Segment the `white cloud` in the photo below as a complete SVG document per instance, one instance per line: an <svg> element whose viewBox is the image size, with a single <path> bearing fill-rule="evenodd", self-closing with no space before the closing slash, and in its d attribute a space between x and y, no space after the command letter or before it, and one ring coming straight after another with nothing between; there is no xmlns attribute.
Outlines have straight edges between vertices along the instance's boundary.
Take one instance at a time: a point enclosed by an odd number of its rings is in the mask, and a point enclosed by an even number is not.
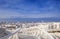
<svg viewBox="0 0 60 39"><path fill-rule="evenodd" d="M6 18L13 17L11 18L15 17L28 18L39 18L52 17L59 17L59 15L57 14L51 13L39 14L28 14L18 13L17 11L13 10L1 9L0 10L0 18Z"/></svg>
<svg viewBox="0 0 60 39"><path fill-rule="evenodd" d="M48 18L48 17L58 17L57 13L55 16L54 14L51 14L49 13L49 14L25 14L23 18ZM57 16L56 15L57 15Z"/></svg>
<svg viewBox="0 0 60 39"><path fill-rule="evenodd" d="M17 12L12 10L0 9L0 18L4 18L15 17L22 17L23 15Z"/></svg>

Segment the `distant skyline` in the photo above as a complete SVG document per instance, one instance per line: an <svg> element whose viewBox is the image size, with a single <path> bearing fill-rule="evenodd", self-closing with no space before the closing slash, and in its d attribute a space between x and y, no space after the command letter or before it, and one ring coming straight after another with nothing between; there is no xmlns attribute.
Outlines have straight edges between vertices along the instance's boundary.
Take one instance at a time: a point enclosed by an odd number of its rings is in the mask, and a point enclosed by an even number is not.
<svg viewBox="0 0 60 39"><path fill-rule="evenodd" d="M0 18L4 18L15 17L28 18L43 18L48 17L46 18L51 17L56 17L60 18L60 0L0 0Z"/></svg>

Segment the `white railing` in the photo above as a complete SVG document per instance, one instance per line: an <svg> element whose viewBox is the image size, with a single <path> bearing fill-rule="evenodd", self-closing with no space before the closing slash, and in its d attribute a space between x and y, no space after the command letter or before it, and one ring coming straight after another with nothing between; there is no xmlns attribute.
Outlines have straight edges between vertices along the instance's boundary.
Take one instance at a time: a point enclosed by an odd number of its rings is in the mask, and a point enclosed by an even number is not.
<svg viewBox="0 0 60 39"><path fill-rule="evenodd" d="M20 28L17 29L12 33L0 38L1 39L6 39L10 37L20 31Z"/></svg>

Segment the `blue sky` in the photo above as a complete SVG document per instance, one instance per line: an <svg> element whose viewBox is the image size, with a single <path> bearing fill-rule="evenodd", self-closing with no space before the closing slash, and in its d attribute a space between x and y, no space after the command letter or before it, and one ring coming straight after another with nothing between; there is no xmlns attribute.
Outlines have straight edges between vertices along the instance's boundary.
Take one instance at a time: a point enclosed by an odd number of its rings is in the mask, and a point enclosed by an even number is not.
<svg viewBox="0 0 60 39"><path fill-rule="evenodd" d="M0 18L4 18L15 17L28 18L39 18L52 17L56 17L60 18L60 0L0 0Z"/></svg>

